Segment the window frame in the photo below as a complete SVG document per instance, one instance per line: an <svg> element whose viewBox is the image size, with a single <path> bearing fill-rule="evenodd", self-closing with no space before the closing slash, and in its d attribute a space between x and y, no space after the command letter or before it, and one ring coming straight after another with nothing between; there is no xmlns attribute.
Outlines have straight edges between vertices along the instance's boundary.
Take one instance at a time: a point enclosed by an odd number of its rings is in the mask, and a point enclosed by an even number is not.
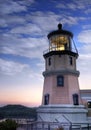
<svg viewBox="0 0 91 130"><path fill-rule="evenodd" d="M88 101L87 103L87 107L91 109L91 101Z"/></svg>
<svg viewBox="0 0 91 130"><path fill-rule="evenodd" d="M57 78L57 87L63 87L64 85L64 76L62 75L58 75Z"/></svg>
<svg viewBox="0 0 91 130"><path fill-rule="evenodd" d="M44 97L44 105L48 105L49 103L49 96L50 98L49 94L45 94Z"/></svg>
<svg viewBox="0 0 91 130"><path fill-rule="evenodd" d="M75 105L79 105L79 96L76 92L74 95L73 93L73 104Z"/></svg>
<svg viewBox="0 0 91 130"><path fill-rule="evenodd" d="M69 56L69 61L70 65L73 65L73 57L71 56Z"/></svg>
<svg viewBox="0 0 91 130"><path fill-rule="evenodd" d="M49 57L48 60L48 65L51 66L51 57Z"/></svg>

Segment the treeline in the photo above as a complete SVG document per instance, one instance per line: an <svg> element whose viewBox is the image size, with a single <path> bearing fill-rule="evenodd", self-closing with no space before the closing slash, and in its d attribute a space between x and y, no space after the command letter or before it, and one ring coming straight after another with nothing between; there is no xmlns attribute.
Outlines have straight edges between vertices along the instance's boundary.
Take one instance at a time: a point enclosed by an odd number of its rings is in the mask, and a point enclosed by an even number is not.
<svg viewBox="0 0 91 130"><path fill-rule="evenodd" d="M38 108L31 108L20 105L6 105L8 106L0 107L0 119L7 118L29 118L36 119L37 117L36 109Z"/></svg>

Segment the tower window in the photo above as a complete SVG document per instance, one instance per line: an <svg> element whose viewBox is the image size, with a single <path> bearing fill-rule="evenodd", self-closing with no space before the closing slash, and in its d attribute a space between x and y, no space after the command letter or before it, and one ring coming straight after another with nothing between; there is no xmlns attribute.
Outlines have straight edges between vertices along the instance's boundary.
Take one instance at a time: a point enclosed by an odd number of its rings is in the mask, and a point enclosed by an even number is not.
<svg viewBox="0 0 91 130"><path fill-rule="evenodd" d="M69 57L69 61L70 65L73 65L73 58L71 57Z"/></svg>
<svg viewBox="0 0 91 130"><path fill-rule="evenodd" d="M73 94L73 104L75 105L79 105L79 99L78 94Z"/></svg>
<svg viewBox="0 0 91 130"><path fill-rule="evenodd" d="M57 86L62 86L63 88L64 84L64 77L62 76L57 76Z"/></svg>
<svg viewBox="0 0 91 130"><path fill-rule="evenodd" d="M49 94L46 94L44 97L44 105L48 105L49 103Z"/></svg>
<svg viewBox="0 0 91 130"><path fill-rule="evenodd" d="M48 60L48 64L50 67L51 63L51 58L49 58Z"/></svg>

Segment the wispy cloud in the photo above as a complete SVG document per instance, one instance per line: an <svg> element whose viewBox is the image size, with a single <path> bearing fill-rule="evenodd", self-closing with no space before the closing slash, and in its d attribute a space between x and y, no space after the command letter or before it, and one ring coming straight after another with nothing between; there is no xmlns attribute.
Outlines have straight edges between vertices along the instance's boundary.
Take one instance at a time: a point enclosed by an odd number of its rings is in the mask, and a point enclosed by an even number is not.
<svg viewBox="0 0 91 130"><path fill-rule="evenodd" d="M37 36L42 35L42 31L40 27L39 27L35 24L27 23L26 25L17 27L12 29L10 32L10 33L15 34L28 34L29 36L29 33L31 38L31 34L34 38L35 35L39 35Z"/></svg>
<svg viewBox="0 0 91 130"><path fill-rule="evenodd" d="M7 61L2 59L0 59L0 73L6 75L16 75L16 74L21 72L25 69L30 67L26 64L22 64L11 61Z"/></svg>
<svg viewBox="0 0 91 130"><path fill-rule="evenodd" d="M82 45L82 47L80 47L79 51L80 53L79 62L78 62L80 69L82 73L82 74L86 75L84 74L88 75L86 74L90 75L91 72L90 71L91 61L90 63L91 59L91 30L84 30L81 32L80 33L78 36L78 43L79 41Z"/></svg>
<svg viewBox="0 0 91 130"><path fill-rule="evenodd" d="M9 0L4 0L6 1L2 1L1 9L1 13L4 14L10 14L15 12L26 11L26 7L24 6L22 6L16 2L15 2L11 0L7 1Z"/></svg>
<svg viewBox="0 0 91 130"><path fill-rule="evenodd" d="M86 44L91 43L91 30L85 30L81 32L78 36L78 38L79 42L84 43L88 43Z"/></svg>
<svg viewBox="0 0 91 130"><path fill-rule="evenodd" d="M34 4L34 0L30 0L24 1L26 0L19 1L21 0L17 1L9 0L10 1L6 0L3 0L5 1L1 0L0 3L1 3L0 6L0 10L2 14L10 14L19 12L23 11L27 11L27 6L30 6L33 2Z"/></svg>
<svg viewBox="0 0 91 130"><path fill-rule="evenodd" d="M1 48L0 53L7 54L17 55L31 58L35 58L36 57L41 58L41 55L43 51L44 50L46 49L47 39L45 38L37 38L39 39L35 38L19 38L10 34L10 35L8 34L3 36L2 37Z"/></svg>
<svg viewBox="0 0 91 130"><path fill-rule="evenodd" d="M91 6L91 1L87 0L82 0L76 1L72 0L70 3L66 3L65 5L65 1L62 1L56 5L57 8L66 9L66 10L69 9L75 11L79 10L82 11L84 9L88 10L87 9L87 8ZM88 11L88 12L89 12L90 11Z"/></svg>

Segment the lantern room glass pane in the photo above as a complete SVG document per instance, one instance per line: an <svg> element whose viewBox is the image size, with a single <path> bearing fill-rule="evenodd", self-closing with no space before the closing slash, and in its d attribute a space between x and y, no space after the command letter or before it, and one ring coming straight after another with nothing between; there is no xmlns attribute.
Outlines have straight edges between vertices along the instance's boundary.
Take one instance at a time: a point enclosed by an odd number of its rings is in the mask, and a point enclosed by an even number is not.
<svg viewBox="0 0 91 130"><path fill-rule="evenodd" d="M52 36L50 39L50 46L49 47L50 51L54 50L58 51L65 50L69 50L71 45L70 46L71 42L70 44L70 38L68 36L64 35L55 35L57 36Z"/></svg>

